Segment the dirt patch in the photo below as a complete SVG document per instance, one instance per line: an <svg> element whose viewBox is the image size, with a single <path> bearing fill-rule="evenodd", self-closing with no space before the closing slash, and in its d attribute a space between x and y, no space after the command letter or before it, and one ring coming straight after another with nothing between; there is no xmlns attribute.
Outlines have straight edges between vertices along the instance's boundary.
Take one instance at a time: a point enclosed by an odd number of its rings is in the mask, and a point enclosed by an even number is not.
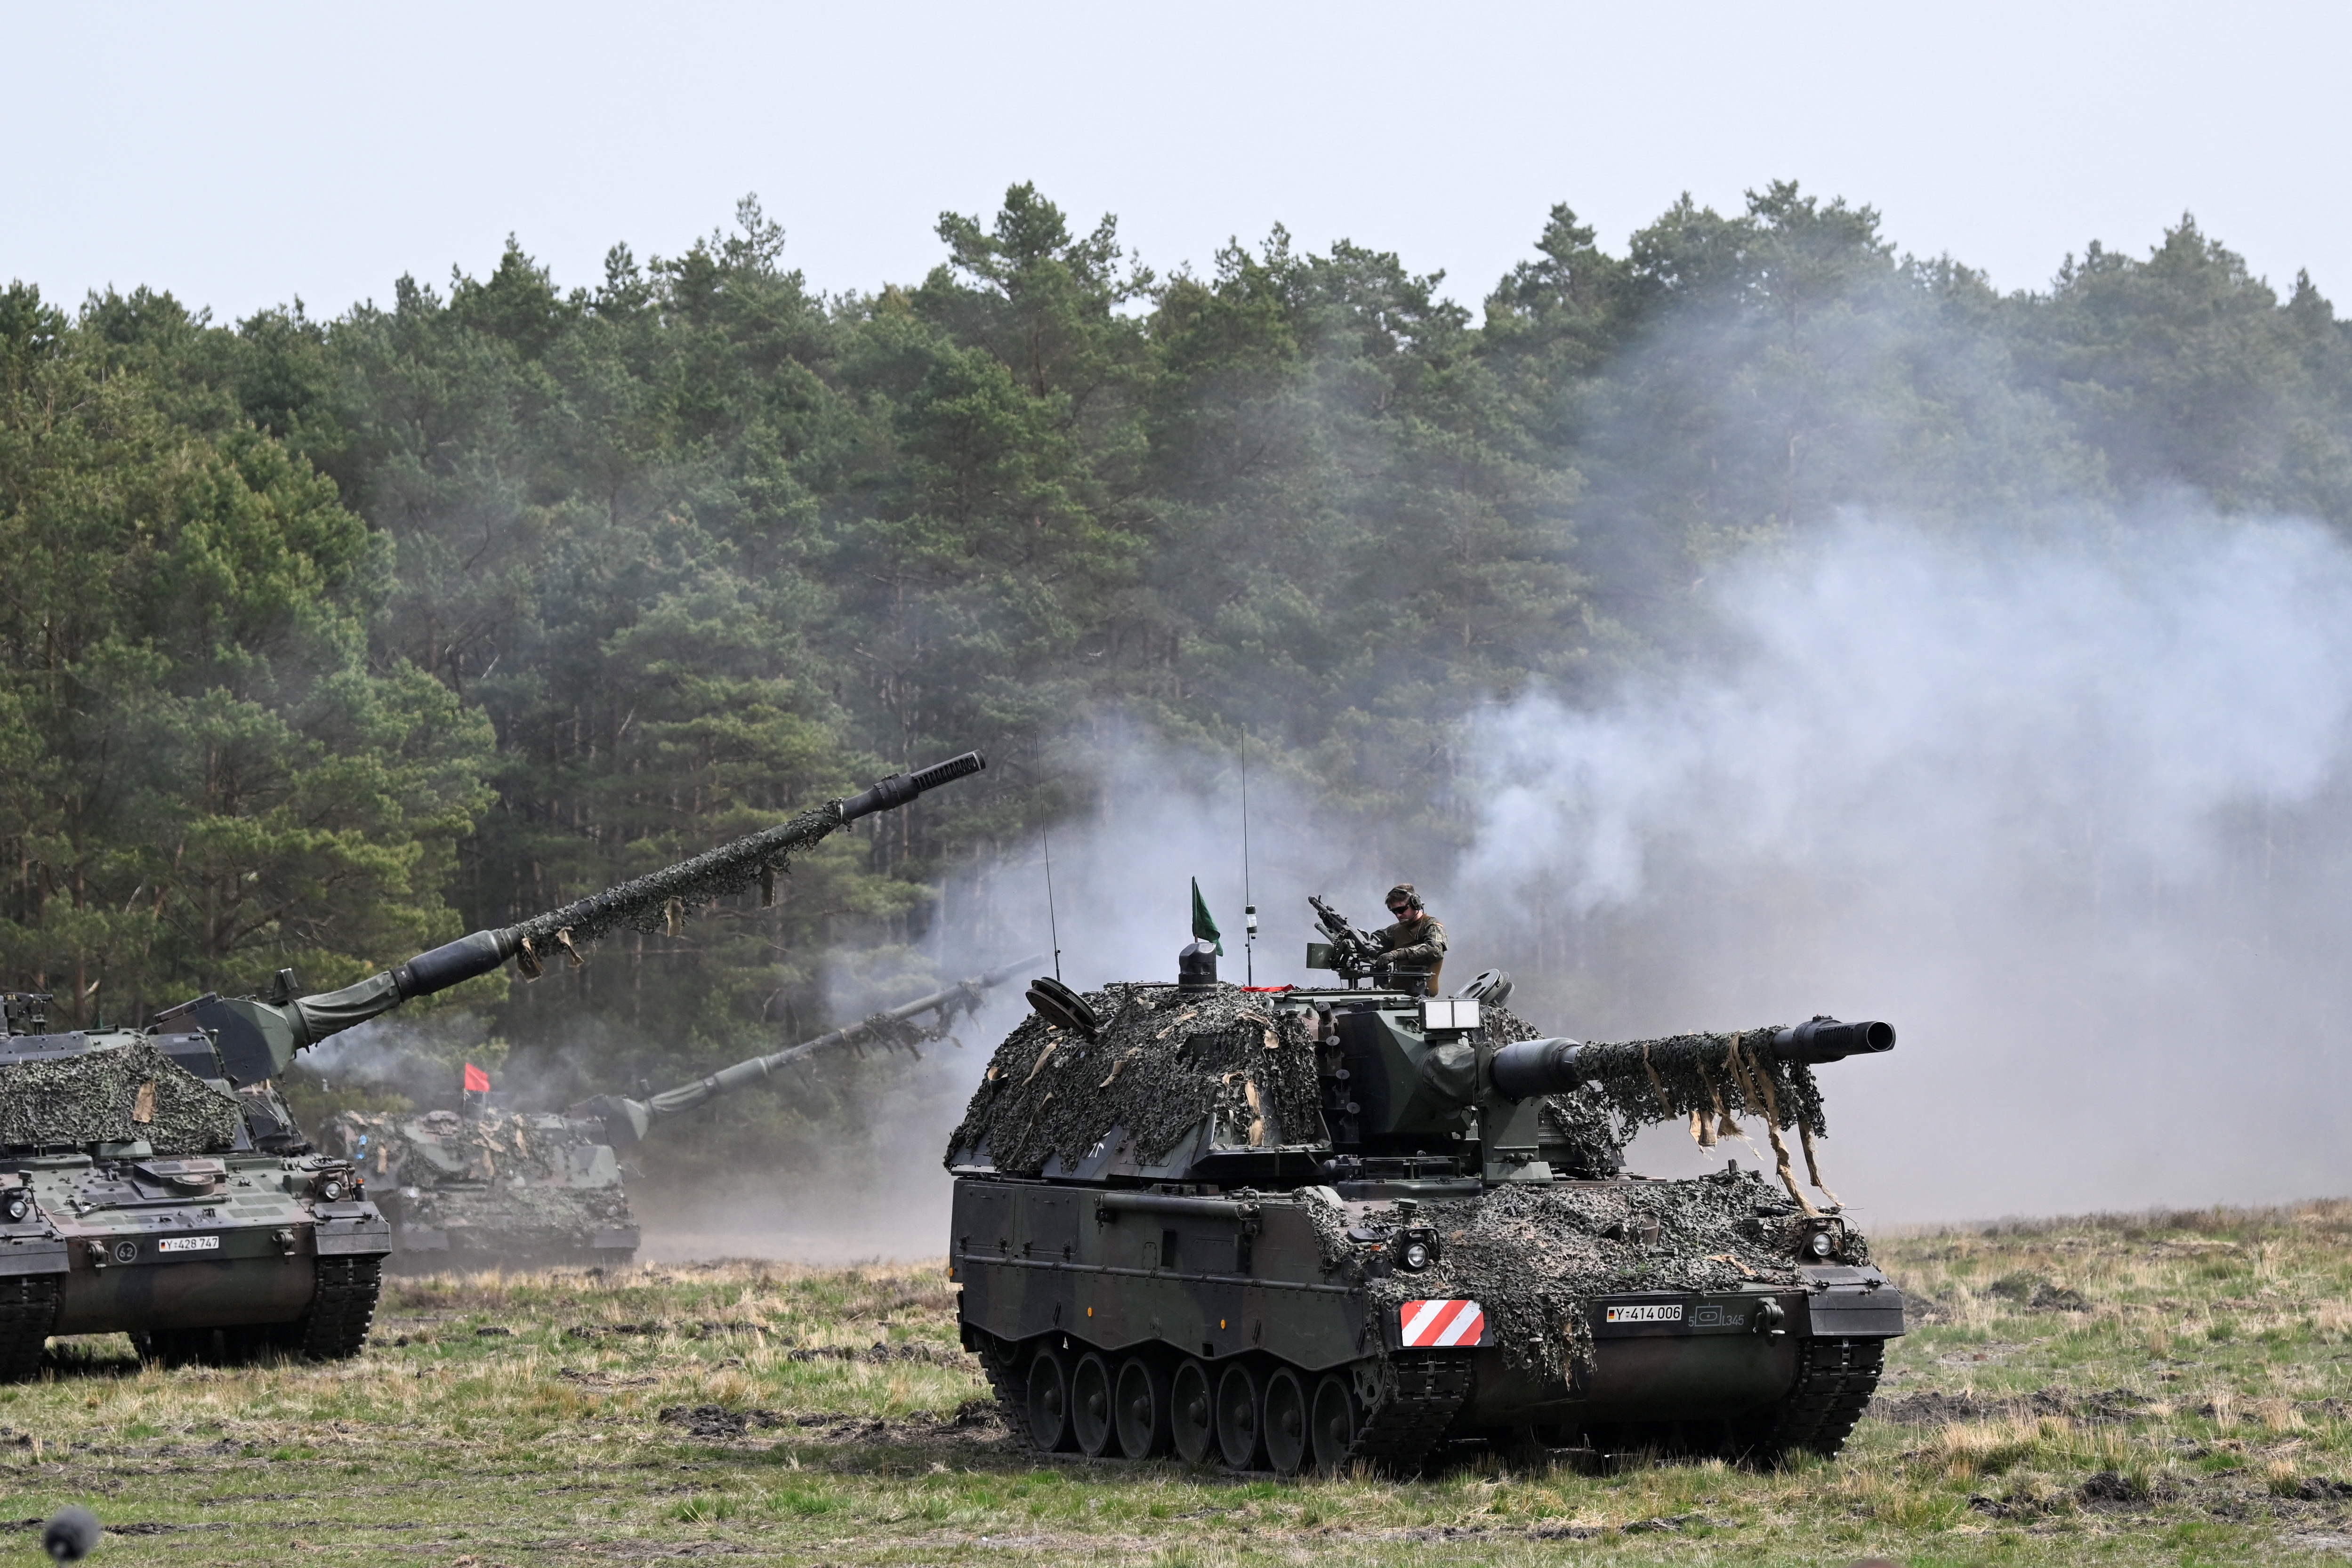
<svg viewBox="0 0 2352 1568"><path fill-rule="evenodd" d="M2032 1311L2087 1312L2090 1304L2078 1291L2059 1284L2041 1275L2027 1271L2010 1273L1994 1281L1989 1287L1990 1294Z"/></svg>
<svg viewBox="0 0 2352 1568"><path fill-rule="evenodd" d="M712 1405L664 1406L656 1413L656 1423L680 1429L686 1436L708 1441L734 1441L761 1431L786 1431L803 1440L861 1444L913 1444L946 1438L965 1442L1001 1440L1006 1434L993 1399L972 1399L949 1413L919 1412L896 1420L839 1413L811 1412L794 1416L760 1408L734 1408Z"/></svg>
<svg viewBox="0 0 2352 1568"><path fill-rule="evenodd" d="M681 1427L691 1437L709 1439L729 1439L740 1437L752 1427L772 1428L791 1425L789 1418L763 1409L734 1410L712 1405L667 1406L660 1409L656 1417L659 1424Z"/></svg>
<svg viewBox="0 0 2352 1568"><path fill-rule="evenodd" d="M919 1364L977 1367L972 1356L956 1347L915 1343L877 1343L865 1348L841 1347L798 1347L785 1353L785 1359L795 1362L831 1360L876 1364L915 1363Z"/></svg>
<svg viewBox="0 0 2352 1568"><path fill-rule="evenodd" d="M1869 1416L1900 1426L1925 1427L2021 1417L2063 1416L2092 1425L2127 1422L2144 1417L2151 1402L2147 1396L2122 1387L2084 1395L2048 1387L2015 1395L1989 1395L1927 1390L1874 1400L1865 1412Z"/></svg>

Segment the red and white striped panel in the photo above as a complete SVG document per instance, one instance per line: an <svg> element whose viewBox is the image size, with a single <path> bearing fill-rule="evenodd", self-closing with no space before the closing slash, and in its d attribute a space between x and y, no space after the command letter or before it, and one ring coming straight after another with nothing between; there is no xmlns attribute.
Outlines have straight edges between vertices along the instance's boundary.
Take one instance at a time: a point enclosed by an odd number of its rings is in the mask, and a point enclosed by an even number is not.
<svg viewBox="0 0 2352 1568"><path fill-rule="evenodd" d="M1400 1308L1402 1346L1407 1348L1473 1347L1485 1343L1487 1323L1477 1301L1457 1300L1407 1301Z"/></svg>

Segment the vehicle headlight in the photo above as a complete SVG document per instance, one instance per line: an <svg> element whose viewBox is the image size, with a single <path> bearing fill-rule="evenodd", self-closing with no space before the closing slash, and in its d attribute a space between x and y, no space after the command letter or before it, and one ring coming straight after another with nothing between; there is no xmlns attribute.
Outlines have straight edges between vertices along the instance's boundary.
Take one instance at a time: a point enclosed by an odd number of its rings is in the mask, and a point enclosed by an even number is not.
<svg viewBox="0 0 2352 1568"><path fill-rule="evenodd" d="M1427 1268L1432 1260L1430 1249L1426 1243L1417 1239L1407 1243L1402 1249L1400 1260L1407 1270L1419 1270Z"/></svg>
<svg viewBox="0 0 2352 1568"><path fill-rule="evenodd" d="M331 1175L320 1179L316 1189L320 1198L328 1202L338 1202L344 1197L348 1189L345 1180L339 1176Z"/></svg>
<svg viewBox="0 0 2352 1568"><path fill-rule="evenodd" d="M1832 1254L1834 1248L1834 1239L1828 1230L1816 1230L1809 1237L1805 1244L1807 1251L1818 1259L1827 1259Z"/></svg>
<svg viewBox="0 0 2352 1568"><path fill-rule="evenodd" d="M12 1224L23 1221L31 1211L31 1199L28 1194L19 1190L8 1194L5 1198L0 1198L0 1219Z"/></svg>

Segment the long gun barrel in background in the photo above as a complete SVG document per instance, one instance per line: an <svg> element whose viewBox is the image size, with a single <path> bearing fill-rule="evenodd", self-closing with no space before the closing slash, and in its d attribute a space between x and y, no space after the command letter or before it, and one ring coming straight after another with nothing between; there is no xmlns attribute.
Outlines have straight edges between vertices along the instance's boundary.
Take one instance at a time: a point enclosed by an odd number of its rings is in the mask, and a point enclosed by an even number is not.
<svg viewBox="0 0 2352 1568"><path fill-rule="evenodd" d="M179 1009L216 1033L226 1068L238 1082L256 1082L283 1071L298 1051L386 1012L403 1002L443 990L516 959L526 978L536 977L551 949L560 949L579 963L583 946L623 925L648 933L669 929L710 901L759 885L768 894L776 873L837 829L862 817L904 805L929 790L985 768L984 758L974 750L911 773L894 774L855 796L802 812L785 822L507 928L479 931L413 957L396 967L335 991L272 1001L205 997Z"/></svg>
<svg viewBox="0 0 2352 1568"><path fill-rule="evenodd" d="M1896 1031L1884 1021L1845 1022L1822 1017L1793 1027L1716 1034L1684 1035L1656 1040L1588 1044L1564 1039L1527 1040L1502 1047L1494 1055L1490 1075L1496 1091L1512 1101L1571 1092L1591 1083L1643 1092L1647 1084L1684 1080L1710 1072L1736 1082L1742 1068L1737 1058L1743 1048L1762 1063L1774 1062L1809 1066L1892 1050Z"/></svg>
<svg viewBox="0 0 2352 1568"><path fill-rule="evenodd" d="M1044 955L1033 954L950 987L772 1054L746 1060L642 1102L602 1094L573 1109L572 1115L602 1118L609 1143L623 1148L643 1138L655 1122L688 1112L720 1095L767 1078L782 1068L826 1048L854 1042L933 1010L976 1003L981 994L1044 959Z"/></svg>

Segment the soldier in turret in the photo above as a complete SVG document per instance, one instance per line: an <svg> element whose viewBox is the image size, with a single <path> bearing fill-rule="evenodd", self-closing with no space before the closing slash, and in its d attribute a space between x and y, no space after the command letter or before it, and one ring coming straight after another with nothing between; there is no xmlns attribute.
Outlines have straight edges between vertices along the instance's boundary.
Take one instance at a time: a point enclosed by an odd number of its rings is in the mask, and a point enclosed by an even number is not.
<svg viewBox="0 0 2352 1568"><path fill-rule="evenodd" d="M1390 890L1385 901L1394 923L1372 935L1382 949L1382 961L1400 976L1425 973L1427 994L1437 995L1439 977L1448 940L1442 924L1425 911L1412 883L1401 883Z"/></svg>

